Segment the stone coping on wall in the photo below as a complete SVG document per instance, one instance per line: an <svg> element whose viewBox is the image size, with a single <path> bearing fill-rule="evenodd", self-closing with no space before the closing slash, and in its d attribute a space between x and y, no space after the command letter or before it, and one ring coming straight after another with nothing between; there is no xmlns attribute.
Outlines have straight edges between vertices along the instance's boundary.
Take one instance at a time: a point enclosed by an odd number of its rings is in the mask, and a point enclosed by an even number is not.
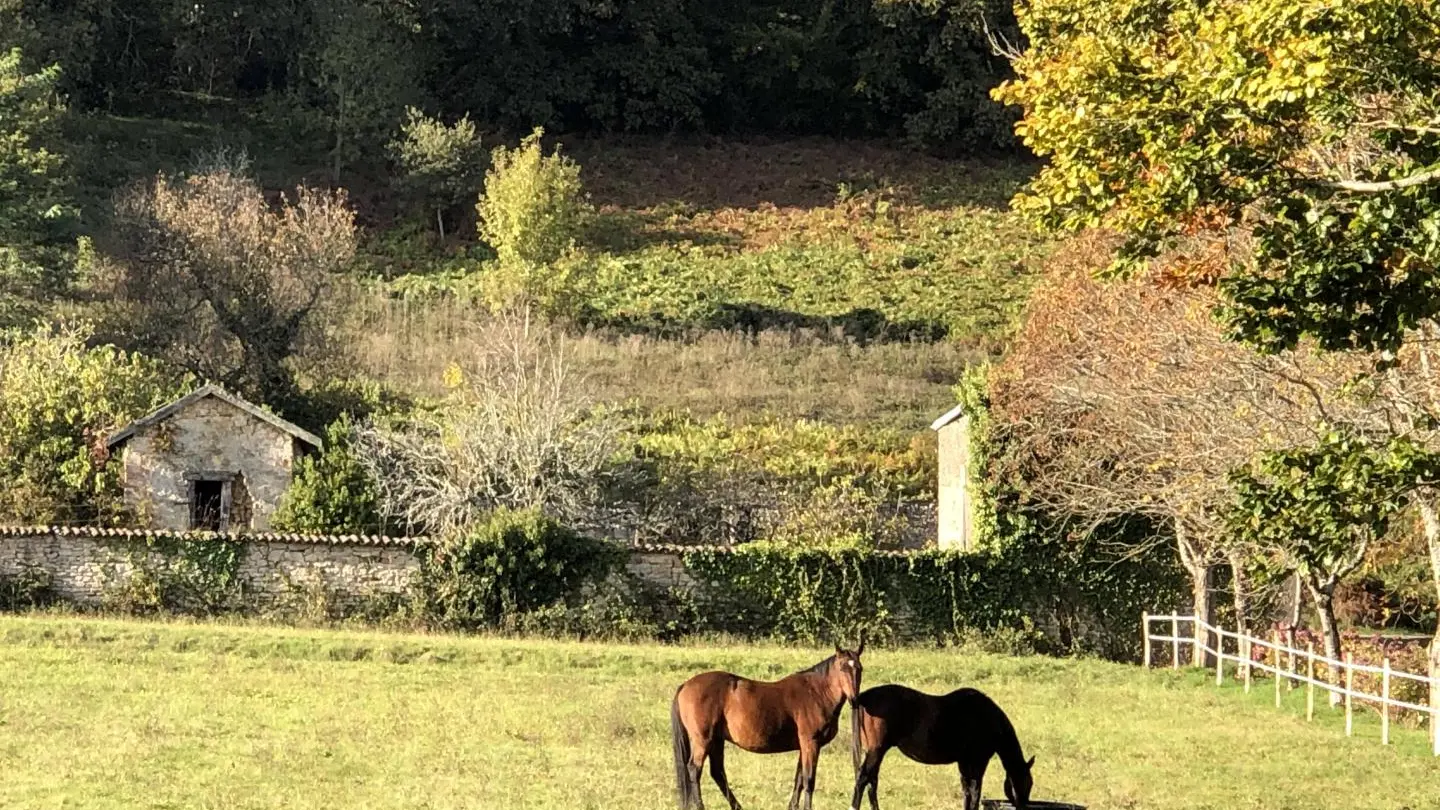
<svg viewBox="0 0 1440 810"><path fill-rule="evenodd" d="M144 540L149 539L202 539L221 538L241 542L309 544L316 545L348 545L386 547L415 547L428 542L428 538L354 534L340 535L264 532L226 533L148 529L60 526L0 526L0 537L53 536Z"/></svg>
<svg viewBox="0 0 1440 810"><path fill-rule="evenodd" d="M217 533L213 532L77 526L24 526L0 525L0 537L53 536L144 540L148 538L177 540L222 538L240 542L307 544L316 545L344 545L415 548L431 542L430 537L347 534L323 534L264 532ZM742 549L745 545L691 544L616 544L633 553L678 555L698 551L728 553ZM906 557L937 550L927 549L870 551L873 556Z"/></svg>
<svg viewBox="0 0 1440 810"><path fill-rule="evenodd" d="M748 544L731 545L683 544L632 544L624 546L628 551L639 553L668 554L681 554L698 551L728 553L744 549ZM935 553L941 551L934 548L923 548L921 549L889 550L873 550L865 552L870 556L889 557L912 557L918 554Z"/></svg>

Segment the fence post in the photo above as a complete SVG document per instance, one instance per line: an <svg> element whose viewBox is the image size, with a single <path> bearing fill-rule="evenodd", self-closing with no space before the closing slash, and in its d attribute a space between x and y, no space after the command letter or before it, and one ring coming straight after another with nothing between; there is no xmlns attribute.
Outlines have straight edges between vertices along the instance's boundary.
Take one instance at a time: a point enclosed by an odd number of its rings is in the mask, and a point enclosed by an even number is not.
<svg viewBox="0 0 1440 810"><path fill-rule="evenodd" d="M1382 669L1382 744L1388 745L1390 740L1390 699L1391 665L1390 660L1387 655L1383 660Z"/></svg>
<svg viewBox="0 0 1440 810"><path fill-rule="evenodd" d="M1296 686L1296 681L1293 675L1297 672L1295 656L1295 651L1296 643L1294 626L1287 628L1286 635L1287 657L1287 675L1292 677L1287 677L1287 688L1293 690Z"/></svg>
<svg viewBox="0 0 1440 810"><path fill-rule="evenodd" d="M1150 623L1150 616L1148 611L1142 613L1142 632L1143 654L1144 667L1148 670L1151 666L1151 647L1149 627Z"/></svg>
<svg viewBox="0 0 1440 810"><path fill-rule="evenodd" d="M1279 709L1282 705L1281 688L1281 667L1280 634L1278 629L1272 631L1272 648L1274 668L1274 699L1275 707Z"/></svg>
<svg viewBox="0 0 1440 810"><path fill-rule="evenodd" d="M1307 717L1307 721L1313 721L1314 709L1315 673L1315 669L1314 646L1313 642L1307 642L1307 707L1306 711Z"/></svg>
<svg viewBox="0 0 1440 810"><path fill-rule="evenodd" d="M1171 621L1172 627L1171 637L1172 651L1172 669L1179 669L1180 663L1179 621L1177 616L1172 615Z"/></svg>
<svg viewBox="0 0 1440 810"><path fill-rule="evenodd" d="M1251 690L1252 682L1252 662L1251 637L1247 635L1241 635L1241 642L1243 662L1244 692L1248 694Z"/></svg>
<svg viewBox="0 0 1440 810"><path fill-rule="evenodd" d="M1428 684L1431 713L1430 718L1430 728L1432 740L1432 755L1440 758L1440 673L1437 673L1436 668L1432 666L1429 673Z"/></svg>
<svg viewBox="0 0 1440 810"><path fill-rule="evenodd" d="M1353 670L1351 653L1347 651L1344 655L1345 678L1344 683L1345 693L1344 697L1345 713L1345 732L1347 737L1353 736Z"/></svg>
<svg viewBox="0 0 1440 810"><path fill-rule="evenodd" d="M1213 634L1216 644L1215 648L1216 668L1216 686L1223 686L1224 637L1217 626ZM1206 637L1209 638L1208 632Z"/></svg>

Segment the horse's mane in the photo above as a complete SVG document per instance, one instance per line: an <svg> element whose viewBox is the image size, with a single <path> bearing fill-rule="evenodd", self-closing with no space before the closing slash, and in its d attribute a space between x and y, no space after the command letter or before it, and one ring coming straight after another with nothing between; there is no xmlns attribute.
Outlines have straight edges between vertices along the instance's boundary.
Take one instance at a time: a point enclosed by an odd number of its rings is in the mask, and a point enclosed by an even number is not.
<svg viewBox="0 0 1440 810"><path fill-rule="evenodd" d="M796 674L809 674L828 675L836 656L832 655L824 659L812 666L802 671Z"/></svg>

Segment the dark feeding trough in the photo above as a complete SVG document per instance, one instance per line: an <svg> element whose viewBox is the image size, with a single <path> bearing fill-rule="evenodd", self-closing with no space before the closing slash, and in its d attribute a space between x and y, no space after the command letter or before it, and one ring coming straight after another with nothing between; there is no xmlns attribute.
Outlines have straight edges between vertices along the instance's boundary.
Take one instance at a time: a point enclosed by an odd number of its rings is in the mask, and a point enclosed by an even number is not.
<svg viewBox="0 0 1440 810"><path fill-rule="evenodd" d="M1085 806L1069 803L1038 800L1030 800L1026 806L1031 810L1086 810ZM1016 810L1017 805L1008 800L984 799L982 803L983 810Z"/></svg>

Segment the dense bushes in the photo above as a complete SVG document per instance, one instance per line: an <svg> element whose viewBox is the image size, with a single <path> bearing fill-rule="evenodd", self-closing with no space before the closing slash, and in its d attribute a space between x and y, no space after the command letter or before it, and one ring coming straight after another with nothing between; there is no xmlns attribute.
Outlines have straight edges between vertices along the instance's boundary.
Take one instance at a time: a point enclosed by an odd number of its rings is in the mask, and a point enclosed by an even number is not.
<svg viewBox="0 0 1440 810"><path fill-rule="evenodd" d="M1183 577L1165 560L1138 556L1123 560L1109 559L1098 545L1058 541L975 554L935 551L892 553L754 543L730 549L698 547L678 553L694 587L669 589L625 573L628 551L617 545L588 539L534 513L501 510L481 527L422 550L422 572L417 583L415 619L446 629L501 629L670 638L690 634L723 634L746 638L781 638L822 644L865 628L872 636L898 643L948 643L982 637L1002 640L1011 647L1132 659L1139 653L1137 618L1144 610L1172 602L1183 589Z"/></svg>
<svg viewBox="0 0 1440 810"><path fill-rule="evenodd" d="M499 509L488 520L460 534L420 548L421 570L416 584L417 614L423 620L448 629L512 628L526 616L578 598L583 588L602 580L618 569L624 555L619 547L581 536L534 511Z"/></svg>

